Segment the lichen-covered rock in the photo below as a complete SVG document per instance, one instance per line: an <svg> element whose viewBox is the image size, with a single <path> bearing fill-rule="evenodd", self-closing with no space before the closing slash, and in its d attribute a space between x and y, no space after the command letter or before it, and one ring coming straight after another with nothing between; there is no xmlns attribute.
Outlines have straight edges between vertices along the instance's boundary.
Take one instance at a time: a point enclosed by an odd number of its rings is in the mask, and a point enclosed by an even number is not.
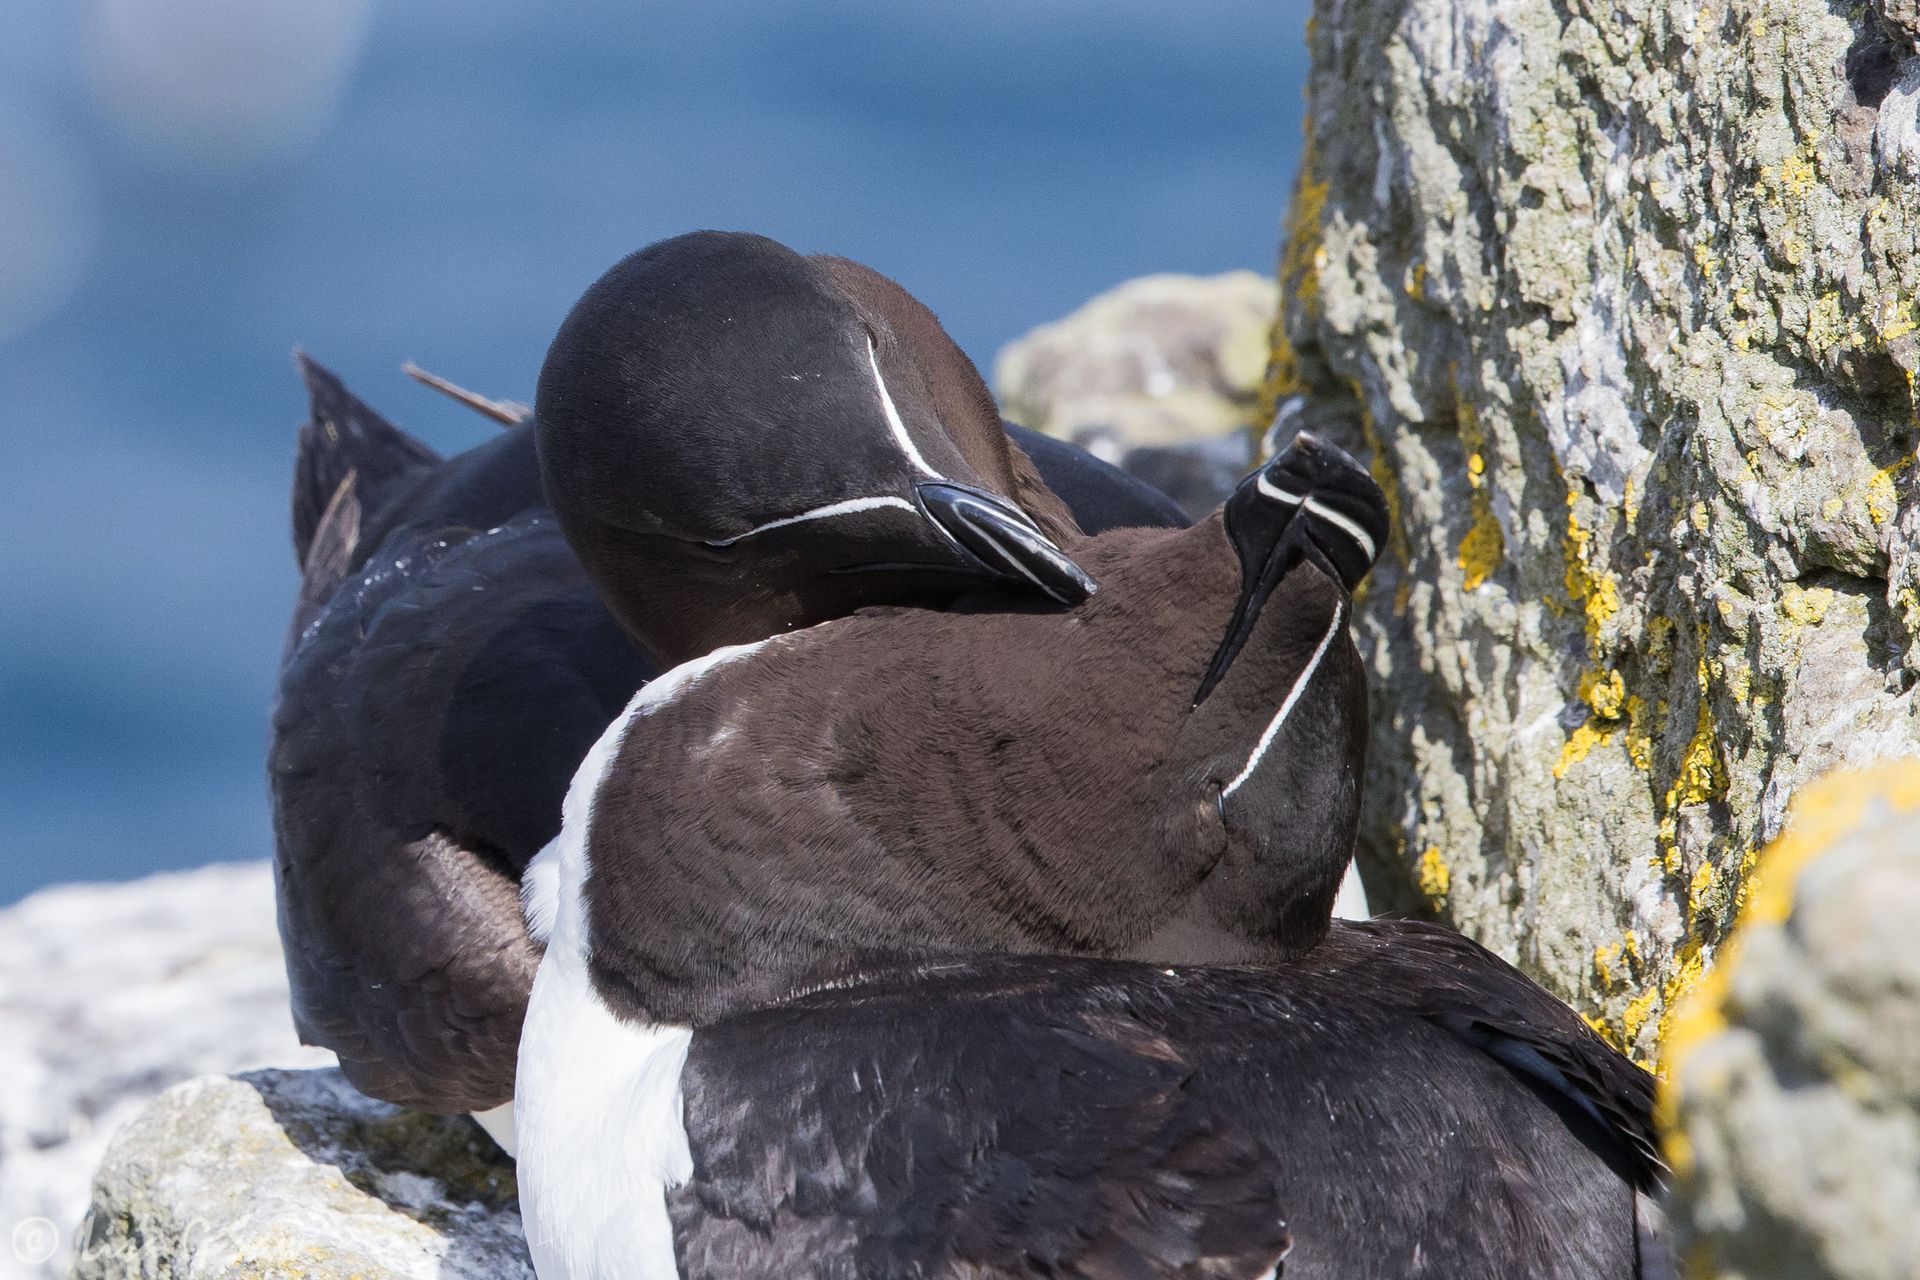
<svg viewBox="0 0 1920 1280"><path fill-rule="evenodd" d="M1788 796L1831 767L1920 753L1920 541L1914 376L1920 365L1920 78L1911 5L1829 5L1790 0L1319 0L1312 26L1307 148L1280 267L1283 300L1266 400L1287 418L1366 450L1396 506L1398 531L1358 619L1377 709L1360 856L1377 904L1432 912L1521 962L1643 1057L1654 1055L1663 1009L1703 972L1731 917L1754 849L1778 831Z"/></svg>
<svg viewBox="0 0 1920 1280"><path fill-rule="evenodd" d="M1661 1107L1669 1154L1676 1173L1671 1220L1694 1277L1732 1280L1903 1280L1920 1274L1920 950L1912 940L1920 914L1920 763L1906 762L1820 782L1795 801L1788 833L1764 853L1752 876L1753 893L1713 975L1681 1004L1667 1048L1669 1076Z"/></svg>
<svg viewBox="0 0 1920 1280"><path fill-rule="evenodd" d="M39 1280L68 1273L72 1240L87 1204L89 1182L112 1133L166 1087L191 1077L270 1065L305 1066L331 1063L333 1055L300 1046L291 1025L269 865L259 862L160 875L124 884L60 886L37 893L0 913L0 1238L0 1279Z"/></svg>
<svg viewBox="0 0 1920 1280"><path fill-rule="evenodd" d="M507 1280L533 1276L521 1231L513 1167L469 1119L417 1115L361 1096L333 1069L202 1078L170 1089L115 1137L99 1172L74 1274L77 1280L257 1280L261 1277L344 1280L349 1277L457 1280Z"/></svg>
<svg viewBox="0 0 1920 1280"><path fill-rule="evenodd" d="M1165 274L1131 280L1101 294L1064 319L1040 327L1001 350L994 364L996 390L1007 416L1028 426L1086 446L1117 463L1127 451L1142 445L1174 445L1245 429L1254 419L1276 302L1274 282L1248 270L1207 277Z"/></svg>

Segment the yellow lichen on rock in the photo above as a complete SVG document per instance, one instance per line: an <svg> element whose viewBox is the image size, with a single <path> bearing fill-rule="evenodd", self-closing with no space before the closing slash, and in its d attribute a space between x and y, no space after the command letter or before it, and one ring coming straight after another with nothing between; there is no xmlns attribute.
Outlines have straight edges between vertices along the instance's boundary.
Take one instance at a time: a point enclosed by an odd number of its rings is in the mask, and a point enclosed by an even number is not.
<svg viewBox="0 0 1920 1280"><path fill-rule="evenodd" d="M1605 725L1597 725L1590 721L1577 727L1568 737L1552 770L1555 780L1563 780L1574 765L1586 759L1595 748L1609 744L1614 737L1615 728Z"/></svg>
<svg viewBox="0 0 1920 1280"><path fill-rule="evenodd" d="M1553 770L1555 780L1564 779L1573 766L1588 757L1594 749L1611 743L1619 730L1618 722L1637 703L1644 714L1644 701L1628 697L1623 679L1618 671L1589 670L1581 676L1577 697L1588 706L1592 716L1568 736ZM1642 735L1637 741L1638 722L1630 722L1628 729L1628 751L1638 766L1643 759L1650 761L1650 742Z"/></svg>
<svg viewBox="0 0 1920 1280"><path fill-rule="evenodd" d="M1418 887L1432 909L1438 912L1446 906L1450 895L1452 871L1438 846L1430 846L1422 853L1417 869Z"/></svg>
<svg viewBox="0 0 1920 1280"><path fill-rule="evenodd" d="M1884 525L1897 514L1898 502L1893 479L1913 464L1913 458L1909 456L1875 472L1868 482L1867 491L1867 502L1869 513L1875 525Z"/></svg>
<svg viewBox="0 0 1920 1280"><path fill-rule="evenodd" d="M1592 967L1596 979L1602 988L1610 988L1618 982L1613 965L1620 959L1622 947L1620 943L1608 943L1597 947L1593 954Z"/></svg>
<svg viewBox="0 0 1920 1280"><path fill-rule="evenodd" d="M1883 298L1872 317L1876 336L1883 345L1920 331L1920 298L1904 298L1896 294ZM1874 213L1878 214L1888 206L1883 200L1875 208ZM1870 220L1876 220L1871 213Z"/></svg>
<svg viewBox="0 0 1920 1280"><path fill-rule="evenodd" d="M1462 589L1468 592L1476 591L1500 567L1505 557L1505 537L1493 507L1486 474L1485 434L1469 396L1461 391L1456 370L1451 376L1457 403L1457 420L1462 441L1468 451L1466 467L1469 486L1469 527L1458 548L1457 563L1463 574Z"/></svg>
<svg viewBox="0 0 1920 1280"><path fill-rule="evenodd" d="M1284 306L1273 322L1268 364L1261 384L1255 425L1252 429L1256 437L1262 436L1277 414L1280 404L1286 399L1303 391L1306 387L1299 373L1299 359L1287 334Z"/></svg>
<svg viewBox="0 0 1920 1280"><path fill-rule="evenodd" d="M1573 602L1582 611L1589 652L1598 660L1605 653L1604 630L1622 608L1617 580L1610 571L1594 563L1593 532L1582 523L1578 514L1579 493L1568 492L1567 530L1563 541L1564 583ZM1555 780L1564 780L1574 765L1587 758L1595 748L1611 744L1619 729L1618 722L1630 707L1624 679L1616 669L1594 668L1582 673L1576 696L1589 707L1592 716L1568 735L1552 771ZM1630 734L1629 750L1637 764L1644 754L1650 760L1650 749L1638 751Z"/></svg>
<svg viewBox="0 0 1920 1280"><path fill-rule="evenodd" d="M1712 861L1702 861L1695 870L1687 886L1686 909L1689 930L1699 930L1719 881L1719 870Z"/></svg>
<svg viewBox="0 0 1920 1280"><path fill-rule="evenodd" d="M1299 178L1287 220L1287 241L1280 260L1279 279L1287 305L1298 305L1306 315L1316 314L1319 306L1319 273L1323 258L1324 215L1330 184L1316 177L1317 161L1310 124L1305 137Z"/></svg>
<svg viewBox="0 0 1920 1280"><path fill-rule="evenodd" d="M1575 604L1583 609L1589 642L1597 645L1606 624L1618 614L1621 605L1618 583L1610 571L1593 563L1593 533L1581 523L1577 513L1578 494L1570 493L1568 497L1567 531L1563 546L1565 565L1564 583Z"/></svg>
<svg viewBox="0 0 1920 1280"><path fill-rule="evenodd" d="M1625 1051L1630 1052L1648 1023L1661 994L1658 988L1645 991L1628 1002L1622 1016L1622 1025ZM1642 1059L1636 1059L1651 1069L1655 1065Z"/></svg>
<svg viewBox="0 0 1920 1280"><path fill-rule="evenodd" d="M1577 694L1599 718L1617 721L1627 709L1627 697L1624 682L1619 672L1594 670L1584 673Z"/></svg>
<svg viewBox="0 0 1920 1280"><path fill-rule="evenodd" d="M1644 648L1646 668L1655 674L1664 675L1671 669L1675 624L1672 618L1664 616L1656 616L1647 623Z"/></svg>
<svg viewBox="0 0 1920 1280"><path fill-rule="evenodd" d="M1652 1060L1642 1062L1651 1070L1662 1071L1666 1063L1666 1043L1678 1012L1686 1003L1689 996L1712 971L1709 954L1703 941L1697 937L1690 937L1675 958L1673 971L1660 988L1662 1012Z"/></svg>
<svg viewBox="0 0 1920 1280"><path fill-rule="evenodd" d="M1709 685L1707 660L1702 656L1697 673L1699 695L1694 732L1685 749L1675 779L1666 793L1658 827L1659 863L1669 875L1677 875L1680 869L1677 843L1679 810L1689 806L1703 804L1719 797L1725 789L1725 771L1721 764L1715 721L1708 693Z"/></svg>
<svg viewBox="0 0 1920 1280"><path fill-rule="evenodd" d="M1791 620L1802 625L1817 625L1823 618L1833 599L1833 590L1826 588L1802 588L1795 584L1789 584L1783 591L1780 610Z"/></svg>
<svg viewBox="0 0 1920 1280"><path fill-rule="evenodd" d="M1630 695L1627 699L1628 726L1626 743L1631 761L1640 772L1650 772L1654 757L1654 744L1648 728L1648 706L1644 699L1636 695Z"/></svg>
<svg viewBox="0 0 1920 1280"><path fill-rule="evenodd" d="M1783 923L1792 912L1795 879L1812 859L1854 828L1869 805L1882 802L1897 812L1920 811L1920 759L1906 759L1832 775L1811 786L1793 803L1790 823L1784 833L1756 859L1739 927Z"/></svg>
<svg viewBox="0 0 1920 1280"><path fill-rule="evenodd" d="M1459 548L1458 563L1463 572L1463 589L1470 592L1482 585L1503 564L1505 553L1505 538L1485 490L1476 487L1470 498L1472 523Z"/></svg>
<svg viewBox="0 0 1920 1280"><path fill-rule="evenodd" d="M1595 949L1593 956L1594 974L1603 988L1612 988L1637 977L1643 964L1637 933L1631 929L1626 931L1618 942L1603 944ZM1616 972L1615 965L1620 965L1620 972Z"/></svg>
<svg viewBox="0 0 1920 1280"><path fill-rule="evenodd" d="M1319 312L1319 269L1325 253L1322 246L1324 213L1330 187L1328 182L1319 178L1311 119L1305 126L1300 167L1288 213L1277 271L1281 292L1281 305L1272 327L1267 371L1261 385L1256 430L1264 431L1277 412L1282 401L1307 389L1300 371L1300 360L1287 330L1290 312L1311 326Z"/></svg>
<svg viewBox="0 0 1920 1280"><path fill-rule="evenodd" d="M1760 181L1762 198L1784 205L1803 200L1818 181L1811 150L1804 150L1786 158L1778 166L1761 166Z"/></svg>

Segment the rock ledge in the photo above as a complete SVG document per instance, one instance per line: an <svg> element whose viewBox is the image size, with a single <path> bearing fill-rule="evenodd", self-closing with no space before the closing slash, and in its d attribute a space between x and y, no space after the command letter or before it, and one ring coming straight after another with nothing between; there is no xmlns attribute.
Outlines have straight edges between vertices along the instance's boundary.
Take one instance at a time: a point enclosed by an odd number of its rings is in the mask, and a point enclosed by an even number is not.
<svg viewBox="0 0 1920 1280"><path fill-rule="evenodd" d="M512 1280L533 1275L522 1235L513 1167L469 1119L415 1115L357 1093L335 1070L267 1071L201 1078L171 1088L115 1137L95 1182L94 1197L79 1244L76 1280L176 1280L254 1280L259 1277L434 1277L440 1280Z"/></svg>

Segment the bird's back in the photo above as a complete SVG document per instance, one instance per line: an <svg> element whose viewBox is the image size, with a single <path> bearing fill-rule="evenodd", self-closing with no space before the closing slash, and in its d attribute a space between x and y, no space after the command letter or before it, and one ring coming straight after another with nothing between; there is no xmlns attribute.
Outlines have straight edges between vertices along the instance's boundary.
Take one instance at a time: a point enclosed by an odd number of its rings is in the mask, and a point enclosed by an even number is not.
<svg viewBox="0 0 1920 1280"><path fill-rule="evenodd" d="M1350 1280L1480 1276L1542 1280L1625 1280L1636 1275L1635 1190L1620 1135L1427 1015L1418 987L1376 994L1361 941L1292 966L1172 968L1084 959L1008 957L925 965L853 982L697 1031L682 1079L695 1177L669 1196L685 1274L713 1274L716 1262L795 1263L819 1240L836 1240L859 1261L848 1274L946 1273L1027 1274L981 1248L1013 1239L1055 1260L1061 1274L1104 1253L1146 1252L1153 1274L1177 1272L1153 1250L1205 1247L1223 1276L1263 1274L1227 1260L1257 1256L1285 1222L1287 1277ZM1503 987L1527 981L1496 962L1473 977Z"/></svg>
<svg viewBox="0 0 1920 1280"><path fill-rule="evenodd" d="M354 1083L376 1096L436 1111L486 1109L510 1097L514 1046L537 954L526 938L517 896L520 870L558 829L560 801L578 758L651 671L601 605L543 501L530 426L517 426L444 461L364 405L321 366L303 359L313 416L302 432L294 485L295 545L304 571L273 710L269 757L280 915L296 1024L305 1040L336 1050Z"/></svg>

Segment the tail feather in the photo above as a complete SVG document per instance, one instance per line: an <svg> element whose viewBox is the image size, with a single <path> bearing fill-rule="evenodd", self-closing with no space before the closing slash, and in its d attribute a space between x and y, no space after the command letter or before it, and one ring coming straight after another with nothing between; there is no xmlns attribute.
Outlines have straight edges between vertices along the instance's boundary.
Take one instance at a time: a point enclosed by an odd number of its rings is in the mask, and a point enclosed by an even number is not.
<svg viewBox="0 0 1920 1280"><path fill-rule="evenodd" d="M311 417L300 429L292 493L292 524L296 560L305 571L322 519L351 477L350 490L361 513L378 511L397 481L419 468L440 462L439 454L395 426L348 391L335 374L297 349L294 361L308 388Z"/></svg>

